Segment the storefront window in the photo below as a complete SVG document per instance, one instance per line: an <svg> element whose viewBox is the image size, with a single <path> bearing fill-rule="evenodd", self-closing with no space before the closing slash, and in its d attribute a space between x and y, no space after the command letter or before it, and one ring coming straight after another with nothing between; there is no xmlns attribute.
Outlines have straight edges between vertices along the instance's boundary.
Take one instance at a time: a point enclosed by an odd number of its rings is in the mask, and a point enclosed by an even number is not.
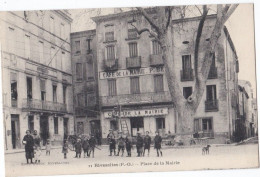
<svg viewBox="0 0 260 177"><path fill-rule="evenodd" d="M132 136L137 136L137 132L140 132L142 135L144 132L144 124L143 117L134 117L130 119L131 125L131 132Z"/></svg>

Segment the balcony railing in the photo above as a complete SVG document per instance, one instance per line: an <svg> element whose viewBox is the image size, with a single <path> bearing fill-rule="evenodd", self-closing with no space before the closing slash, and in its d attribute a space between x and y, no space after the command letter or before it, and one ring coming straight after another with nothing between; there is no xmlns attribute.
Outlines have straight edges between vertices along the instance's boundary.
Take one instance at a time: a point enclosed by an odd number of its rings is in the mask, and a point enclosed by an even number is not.
<svg viewBox="0 0 260 177"><path fill-rule="evenodd" d="M120 104L121 105L138 104L142 104L157 103L172 102L171 97L169 92L156 92L158 93L153 92L151 93L147 93L133 94L129 94L113 96L101 96L100 98L100 102L102 106L111 106Z"/></svg>
<svg viewBox="0 0 260 177"><path fill-rule="evenodd" d="M150 57L150 66L160 66L164 65L163 61L162 56L161 54L155 55L156 54L151 54Z"/></svg>
<svg viewBox="0 0 260 177"><path fill-rule="evenodd" d="M118 69L118 59L107 59L105 60L104 61L104 70L107 71L113 71Z"/></svg>
<svg viewBox="0 0 260 177"><path fill-rule="evenodd" d="M11 100L11 106L13 107L17 107L17 100Z"/></svg>
<svg viewBox="0 0 260 177"><path fill-rule="evenodd" d="M218 100L206 100L205 103L205 111L207 112L214 111L218 111Z"/></svg>
<svg viewBox="0 0 260 177"><path fill-rule="evenodd" d="M138 38L138 34L136 30L134 29L128 29L128 39L137 39Z"/></svg>
<svg viewBox="0 0 260 177"><path fill-rule="evenodd" d="M217 67L210 67L209 74L208 75L208 79L216 79L217 77Z"/></svg>
<svg viewBox="0 0 260 177"><path fill-rule="evenodd" d="M49 101L45 101L33 99L24 99L23 101L22 108L27 110L38 111L43 111L60 112L67 112L66 105L67 104L53 102Z"/></svg>
<svg viewBox="0 0 260 177"><path fill-rule="evenodd" d="M106 32L105 35L105 41L107 42L114 41L114 32Z"/></svg>
<svg viewBox="0 0 260 177"><path fill-rule="evenodd" d="M136 68L140 68L141 66L141 56L136 56L138 57L127 57L126 60L126 67L129 69Z"/></svg>
<svg viewBox="0 0 260 177"><path fill-rule="evenodd" d="M181 81L193 81L194 80L193 73L193 69L189 68L190 69L181 70L180 73L181 77Z"/></svg>

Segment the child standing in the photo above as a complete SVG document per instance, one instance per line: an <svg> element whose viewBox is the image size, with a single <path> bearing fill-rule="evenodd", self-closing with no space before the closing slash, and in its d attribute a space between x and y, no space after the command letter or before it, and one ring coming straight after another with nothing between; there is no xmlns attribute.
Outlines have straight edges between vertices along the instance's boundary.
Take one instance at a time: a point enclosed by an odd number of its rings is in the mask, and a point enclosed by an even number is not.
<svg viewBox="0 0 260 177"><path fill-rule="evenodd" d="M128 135L125 140L126 149L127 153L127 157L131 157L131 156L132 142L131 141L128 137Z"/></svg>
<svg viewBox="0 0 260 177"><path fill-rule="evenodd" d="M89 156L89 151L90 147L89 142L89 137L85 137L82 145L84 153L84 158L90 157Z"/></svg>
<svg viewBox="0 0 260 177"><path fill-rule="evenodd" d="M35 163L40 163L41 150L39 146L36 146L35 153L34 151L35 157L34 155L35 159Z"/></svg>
<svg viewBox="0 0 260 177"><path fill-rule="evenodd" d="M121 150L122 152L121 156L123 156L124 152L125 145L125 141L123 137L122 136L121 131L120 133L120 137L118 139L118 154L117 155L118 157Z"/></svg>
<svg viewBox="0 0 260 177"><path fill-rule="evenodd" d="M67 157L68 149L68 143L66 139L65 139L63 143L62 153L64 154L64 159L68 158Z"/></svg>
<svg viewBox="0 0 260 177"><path fill-rule="evenodd" d="M51 144L50 139L48 139L46 145L46 156L49 155L50 157Z"/></svg>
<svg viewBox="0 0 260 177"><path fill-rule="evenodd" d="M75 147L76 154L75 158L81 158L82 146L81 140L79 137L77 140L77 144L76 142Z"/></svg>

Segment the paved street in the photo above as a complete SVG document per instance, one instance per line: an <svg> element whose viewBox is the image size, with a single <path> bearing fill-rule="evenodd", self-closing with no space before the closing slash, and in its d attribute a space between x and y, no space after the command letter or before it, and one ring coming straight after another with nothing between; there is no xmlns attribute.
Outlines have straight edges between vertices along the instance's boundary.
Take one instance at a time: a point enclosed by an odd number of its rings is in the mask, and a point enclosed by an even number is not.
<svg viewBox="0 0 260 177"><path fill-rule="evenodd" d="M101 146L101 150L96 150L95 158L79 158L81 159L73 158L76 155L71 150L68 155L68 159L63 159L63 154L61 153L61 149L53 149L51 152L51 156L46 156L44 150L42 153L41 160L41 164L26 164L25 155L24 153L7 154L5 157L6 159L7 173L11 176L35 174L33 175L60 174L95 173L115 172L116 171L124 172L145 171L166 171L195 169L204 169L237 168L256 167L258 160L258 144L246 144L248 145L232 146L221 146L217 147L215 146L211 147L209 155L201 155L201 147L191 148L170 148L163 148L163 157L156 157L156 153L154 149L151 149L150 156L140 157L136 157L136 148L132 152L134 157L108 156L108 146Z"/></svg>

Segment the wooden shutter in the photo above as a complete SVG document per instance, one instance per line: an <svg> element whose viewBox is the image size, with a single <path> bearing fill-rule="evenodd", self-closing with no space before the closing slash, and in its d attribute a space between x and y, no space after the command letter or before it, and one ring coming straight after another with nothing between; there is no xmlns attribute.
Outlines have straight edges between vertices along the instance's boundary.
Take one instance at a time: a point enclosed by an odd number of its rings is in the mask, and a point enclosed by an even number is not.
<svg viewBox="0 0 260 177"><path fill-rule="evenodd" d="M129 43L129 56L132 57L137 57L138 56L137 43Z"/></svg>
<svg viewBox="0 0 260 177"><path fill-rule="evenodd" d="M130 86L131 92L132 94L139 93L140 93L139 78L140 77L132 77L130 80Z"/></svg>
<svg viewBox="0 0 260 177"><path fill-rule="evenodd" d="M108 80L108 91L110 96L116 95L117 94L116 89L116 80L114 79L112 80Z"/></svg>

